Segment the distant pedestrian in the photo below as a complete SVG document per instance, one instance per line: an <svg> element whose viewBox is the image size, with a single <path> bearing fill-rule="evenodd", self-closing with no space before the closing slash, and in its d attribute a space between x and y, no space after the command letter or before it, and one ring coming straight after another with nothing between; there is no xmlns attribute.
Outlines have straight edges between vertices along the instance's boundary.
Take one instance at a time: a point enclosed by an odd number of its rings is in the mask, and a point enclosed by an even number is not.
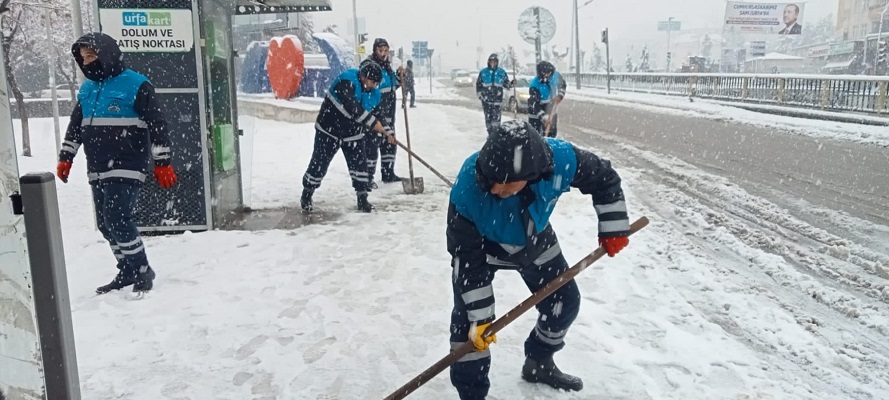
<svg viewBox="0 0 889 400"><path fill-rule="evenodd" d="M413 70L413 62L409 59L407 62L407 67L404 72L403 84L406 92L410 95L410 107L415 109L415 80Z"/></svg>

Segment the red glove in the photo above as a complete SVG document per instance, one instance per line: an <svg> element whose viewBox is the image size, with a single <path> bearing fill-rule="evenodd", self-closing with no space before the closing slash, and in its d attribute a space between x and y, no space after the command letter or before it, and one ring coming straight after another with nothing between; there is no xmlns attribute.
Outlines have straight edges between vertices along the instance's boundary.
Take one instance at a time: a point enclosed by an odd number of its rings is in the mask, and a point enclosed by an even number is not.
<svg viewBox="0 0 889 400"><path fill-rule="evenodd" d="M57 176L62 182L67 183L71 168L73 163L69 161L59 161L57 167Z"/></svg>
<svg viewBox="0 0 889 400"><path fill-rule="evenodd" d="M600 246L604 248L609 257L613 257L619 252L626 247L629 243L629 238L626 236L617 236L615 237L609 237L599 238L599 242Z"/></svg>
<svg viewBox="0 0 889 400"><path fill-rule="evenodd" d="M166 189L172 188L177 181L177 177L171 164L166 166L155 166L154 172L156 180L160 186Z"/></svg>

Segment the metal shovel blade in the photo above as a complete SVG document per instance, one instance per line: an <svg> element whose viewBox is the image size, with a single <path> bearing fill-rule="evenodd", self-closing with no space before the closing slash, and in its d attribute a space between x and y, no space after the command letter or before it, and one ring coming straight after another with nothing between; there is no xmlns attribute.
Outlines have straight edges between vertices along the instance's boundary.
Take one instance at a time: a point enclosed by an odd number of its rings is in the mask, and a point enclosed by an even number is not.
<svg viewBox="0 0 889 400"><path fill-rule="evenodd" d="M402 183L403 189L406 194L420 194L424 192L424 181L422 177L416 177L411 180L411 178L406 178L402 179Z"/></svg>

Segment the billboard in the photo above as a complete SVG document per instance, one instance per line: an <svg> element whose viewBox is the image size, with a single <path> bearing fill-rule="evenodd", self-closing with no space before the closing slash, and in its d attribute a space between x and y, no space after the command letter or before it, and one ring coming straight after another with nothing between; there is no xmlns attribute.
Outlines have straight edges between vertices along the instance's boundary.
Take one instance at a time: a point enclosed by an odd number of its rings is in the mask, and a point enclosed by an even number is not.
<svg viewBox="0 0 889 400"><path fill-rule="evenodd" d="M758 3L729 1L726 6L725 21L726 28L743 33L789 35L802 35L803 28L804 3Z"/></svg>

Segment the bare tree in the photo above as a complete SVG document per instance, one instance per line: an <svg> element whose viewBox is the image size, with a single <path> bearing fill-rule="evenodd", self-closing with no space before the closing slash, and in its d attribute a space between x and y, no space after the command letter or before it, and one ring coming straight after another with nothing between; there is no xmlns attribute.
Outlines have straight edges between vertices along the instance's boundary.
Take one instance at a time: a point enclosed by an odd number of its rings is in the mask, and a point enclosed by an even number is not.
<svg viewBox="0 0 889 400"><path fill-rule="evenodd" d="M10 0L0 0L0 10L9 10L8 15L0 20L0 33L2 33L2 48L7 76L8 87L12 92L15 99L22 128L22 152L23 156L31 157L30 134L28 120L27 108L24 96L16 80L13 65L14 48L21 43L21 36L23 36L23 26L27 23L26 19L26 10L20 4L14 3Z"/></svg>
<svg viewBox="0 0 889 400"><path fill-rule="evenodd" d="M70 47L75 40L73 32L73 18L68 0L0 0L0 9L8 10L7 16L0 21L0 33L2 33L2 49L5 60L8 85L15 99L22 130L22 155L31 156L31 148L28 109L21 86L16 78L16 71L33 71L33 68L47 68L54 63L58 76L66 83L72 100L76 98L77 68L70 53ZM92 8L88 0L80 0L81 8L87 12L83 20L85 29L92 29ZM45 18L49 12L49 21Z"/></svg>

